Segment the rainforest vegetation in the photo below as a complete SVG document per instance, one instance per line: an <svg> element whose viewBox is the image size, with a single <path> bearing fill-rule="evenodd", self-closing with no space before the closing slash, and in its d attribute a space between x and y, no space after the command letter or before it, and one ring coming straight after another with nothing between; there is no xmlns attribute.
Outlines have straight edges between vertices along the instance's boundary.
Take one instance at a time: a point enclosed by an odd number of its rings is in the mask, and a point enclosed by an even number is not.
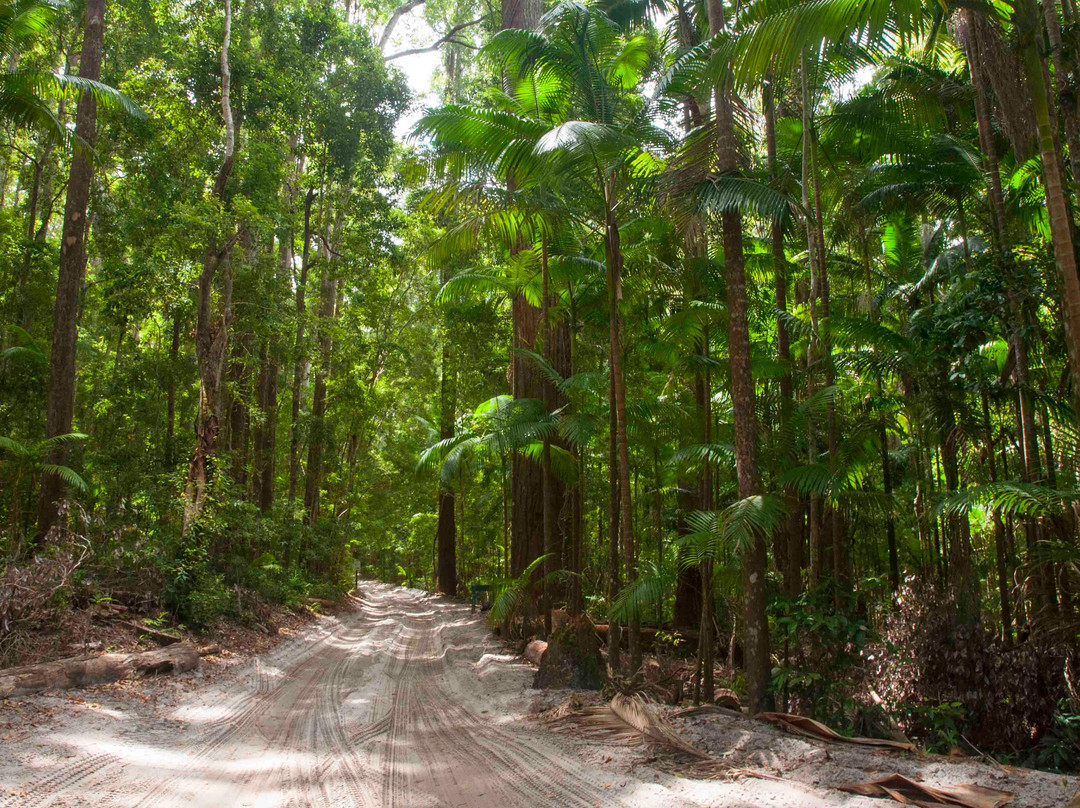
<svg viewBox="0 0 1080 808"><path fill-rule="evenodd" d="M694 659L693 699L710 700L715 685L735 688L750 711L785 708L864 735L902 731L937 752L959 748L1054 770L1080 766L1080 267L1080 13L1074 0L746 0L502 0L192 0L0 0L0 659L15 665L24 637L67 611L109 598L212 633L218 619L254 620L263 604L335 596L361 576L468 597L470 584L493 586L493 620L517 636L553 633L553 613L606 625L609 676L631 687L647 655ZM440 61L426 100L410 92L402 66L425 52Z"/></svg>

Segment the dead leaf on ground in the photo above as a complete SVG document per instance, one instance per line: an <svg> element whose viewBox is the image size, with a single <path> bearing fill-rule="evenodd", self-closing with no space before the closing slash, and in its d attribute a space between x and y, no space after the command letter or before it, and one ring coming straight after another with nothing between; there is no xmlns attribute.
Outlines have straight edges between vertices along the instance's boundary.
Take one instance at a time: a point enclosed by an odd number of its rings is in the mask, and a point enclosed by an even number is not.
<svg viewBox="0 0 1080 808"><path fill-rule="evenodd" d="M783 713L769 712L757 713L757 718L776 724L796 733L827 741L847 743L858 745L891 748L906 751L915 751L915 746L911 743L892 740L843 736L825 725L807 717Z"/></svg>
<svg viewBox="0 0 1080 808"><path fill-rule="evenodd" d="M1014 800L1015 793L985 787L972 783L943 787L936 787L916 782L900 774L892 774L868 782L843 784L836 787L840 790L865 796L890 798L904 804L932 808L936 806L958 806L962 808L1001 808Z"/></svg>

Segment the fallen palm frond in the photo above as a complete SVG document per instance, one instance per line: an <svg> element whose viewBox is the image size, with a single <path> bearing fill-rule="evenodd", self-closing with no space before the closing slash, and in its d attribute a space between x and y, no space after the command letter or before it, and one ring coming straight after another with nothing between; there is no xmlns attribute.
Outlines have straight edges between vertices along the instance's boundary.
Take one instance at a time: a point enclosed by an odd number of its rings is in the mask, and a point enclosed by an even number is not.
<svg viewBox="0 0 1080 808"><path fill-rule="evenodd" d="M537 718L555 731L564 732L572 731L588 738L608 742L615 742L627 745L637 745L645 740L639 732L617 716L608 704L585 704L578 696L574 695L564 703L541 714Z"/></svg>
<svg viewBox="0 0 1080 808"><path fill-rule="evenodd" d="M843 736L823 724L807 717L775 712L763 712L757 714L756 718L775 724L795 733L821 740L867 746L884 747L907 751L915 751L914 744L894 740Z"/></svg>
<svg viewBox="0 0 1080 808"><path fill-rule="evenodd" d="M556 731L569 732L602 742L629 745L647 744L667 754L667 760L651 762L670 773L699 779L728 778L744 776L775 780L782 779L756 771L737 767L714 759L706 753L681 738L676 730L652 710L644 699L636 695L617 694L609 704L586 705L576 696L541 715L538 719Z"/></svg>
<svg viewBox="0 0 1080 808"><path fill-rule="evenodd" d="M836 787L840 790L865 796L891 798L903 804L923 806L958 806L962 808L1000 808L1015 800L1015 793L985 787L972 783L943 787L936 787L916 782L902 775L893 774L867 782L842 784Z"/></svg>
<svg viewBox="0 0 1080 808"><path fill-rule="evenodd" d="M656 713L649 709L644 700L639 697L616 694L610 704L610 710L621 720L638 731L648 741L700 759L708 759L708 755L682 739L674 728L662 720Z"/></svg>
<svg viewBox="0 0 1080 808"><path fill-rule="evenodd" d="M703 704L698 706L683 709L674 713L674 717L679 718L686 718L704 715L721 715L741 717L746 717L741 711L729 706L722 704Z"/></svg>

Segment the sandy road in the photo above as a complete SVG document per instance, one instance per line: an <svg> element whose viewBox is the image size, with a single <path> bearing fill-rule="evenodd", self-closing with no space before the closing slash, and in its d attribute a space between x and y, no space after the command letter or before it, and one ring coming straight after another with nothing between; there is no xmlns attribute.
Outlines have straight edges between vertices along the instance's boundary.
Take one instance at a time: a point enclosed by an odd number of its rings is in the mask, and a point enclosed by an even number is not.
<svg viewBox="0 0 1080 808"><path fill-rule="evenodd" d="M314 808L354 806L421 808L440 806L659 808L708 805L714 808L881 808L881 801L844 794L826 786L830 753L753 722L722 722L711 731L725 733L715 754L746 752L753 745L786 756L782 770L804 780L701 781L676 777L639 763L645 752L558 735L523 719L533 699L531 667L506 652L469 607L421 592L379 584L364 584L365 604L359 612L323 619L250 664L216 678L186 676L146 681L160 699L146 702L108 690L41 695L3 706L0 741L0 807L191 808ZM832 772L831 780L856 779L902 764L886 756L862 754ZM1016 805L1059 805L1076 784L1033 772L1044 786L1038 799L1018 798ZM932 781L951 781L956 774L985 781L1000 772L973 770L950 774L947 766L904 761Z"/></svg>
<svg viewBox="0 0 1080 808"><path fill-rule="evenodd" d="M656 783L613 778L612 772L588 763L560 738L519 721L528 670L503 652L480 621L466 607L413 590L374 584L365 587L367 603L359 613L345 615L329 629L292 639L226 687L196 688L165 721L148 726L126 714L112 724L55 728L44 739L53 750L53 759L23 758L23 766L0 771L0 807L33 808L58 805L201 807L236 806L548 806L699 805Z"/></svg>

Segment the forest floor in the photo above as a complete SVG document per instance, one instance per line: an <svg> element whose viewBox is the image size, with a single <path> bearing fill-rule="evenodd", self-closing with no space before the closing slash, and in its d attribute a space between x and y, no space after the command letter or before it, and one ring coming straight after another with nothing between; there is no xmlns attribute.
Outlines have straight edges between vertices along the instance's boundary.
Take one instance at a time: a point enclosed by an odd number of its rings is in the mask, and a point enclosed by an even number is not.
<svg viewBox="0 0 1080 808"><path fill-rule="evenodd" d="M11 699L0 707L0 808L40 808L44 806L391 806L641 806L812 807L882 808L890 803L836 791L836 783L898 772L939 785L971 781L1017 793L1016 806L1062 806L1077 791L1077 778L803 740L748 719L722 714L672 720L686 738L719 759L782 778L691 779L671 772L649 749L552 731L530 717L568 695L531 689L534 670L499 641L467 606L418 591L371 583L363 585L364 603L357 611L319 618L268 652L237 665L208 664L198 673Z"/></svg>

